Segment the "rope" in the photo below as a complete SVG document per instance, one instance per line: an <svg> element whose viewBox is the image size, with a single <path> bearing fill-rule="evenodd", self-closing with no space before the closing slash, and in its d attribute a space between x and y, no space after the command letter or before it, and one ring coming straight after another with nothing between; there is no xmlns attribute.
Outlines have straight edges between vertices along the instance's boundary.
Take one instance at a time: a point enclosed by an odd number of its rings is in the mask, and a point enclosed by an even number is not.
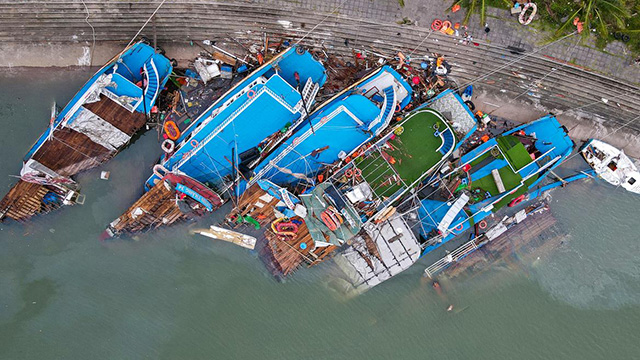
<svg viewBox="0 0 640 360"><path fill-rule="evenodd" d="M537 80L539 84L552 73L565 67L569 64L569 62L565 62L558 68L553 68L546 74L541 78ZM535 86L534 84L535 82L534 80L531 85L523 92L511 100L515 100L531 91ZM571 59L571 55L572 56L580 41L579 37L578 40L571 49L570 53L568 54L567 58ZM498 109L500 108L496 108L492 112Z"/></svg>
<svg viewBox="0 0 640 360"><path fill-rule="evenodd" d="M167 0L163 0L158 6L153 13L149 17L138 31L127 45L125 48L125 49L129 47L134 41L146 26L148 23L155 15L158 11L163 5L166 1Z"/></svg>
<svg viewBox="0 0 640 360"><path fill-rule="evenodd" d="M468 83L458 87L454 90L457 91L461 88L466 88L466 87L486 78L487 77L501 70L522 60L537 53L546 48L550 46L571 36L573 36L578 33L575 31L570 34L564 36L546 45L541 47L530 53L525 54L499 67L484 75L479 76Z"/></svg>
<svg viewBox="0 0 640 360"><path fill-rule="evenodd" d="M323 23L338 10L347 2L347 0L343 0L340 4L335 7L328 15L310 30L301 38L294 44L298 44L308 36L312 32Z"/></svg>

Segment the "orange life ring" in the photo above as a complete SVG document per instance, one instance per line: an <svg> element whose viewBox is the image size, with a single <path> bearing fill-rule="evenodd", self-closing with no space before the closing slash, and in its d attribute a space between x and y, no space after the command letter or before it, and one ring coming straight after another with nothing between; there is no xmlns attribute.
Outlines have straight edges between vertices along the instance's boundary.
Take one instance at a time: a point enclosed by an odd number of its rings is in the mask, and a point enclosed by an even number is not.
<svg viewBox="0 0 640 360"><path fill-rule="evenodd" d="M399 103L396 105L396 109L395 111L396 113L401 111L402 110Z"/></svg>
<svg viewBox="0 0 640 360"><path fill-rule="evenodd" d="M437 19L436 19L432 22L431 27L431 29L434 31L439 31L442 27L443 24L441 20Z"/></svg>
<svg viewBox="0 0 640 360"><path fill-rule="evenodd" d="M512 200L508 205L508 207L512 207L520 203L525 200L525 194L521 195Z"/></svg>
<svg viewBox="0 0 640 360"><path fill-rule="evenodd" d="M174 141L178 139L180 136L180 131L178 127L175 122L174 122L170 120L165 122L164 126L164 130L166 134L169 139Z"/></svg>
<svg viewBox="0 0 640 360"><path fill-rule="evenodd" d="M353 170L354 169L350 168L345 171L345 175L348 179L349 178L353 177Z"/></svg>
<svg viewBox="0 0 640 360"><path fill-rule="evenodd" d="M196 147L200 144L199 143L197 140L193 139L191 139L190 144L193 146L191 147Z"/></svg>
<svg viewBox="0 0 640 360"><path fill-rule="evenodd" d="M459 231L463 230L463 223L460 223L459 225L454 228L454 230Z"/></svg>
<svg viewBox="0 0 640 360"><path fill-rule="evenodd" d="M487 222L484 220L483 220L478 223L478 227L481 229L486 229L487 227Z"/></svg>
<svg viewBox="0 0 640 360"><path fill-rule="evenodd" d="M247 97L250 99L251 99L255 96L256 92L254 90L250 89L247 93Z"/></svg>

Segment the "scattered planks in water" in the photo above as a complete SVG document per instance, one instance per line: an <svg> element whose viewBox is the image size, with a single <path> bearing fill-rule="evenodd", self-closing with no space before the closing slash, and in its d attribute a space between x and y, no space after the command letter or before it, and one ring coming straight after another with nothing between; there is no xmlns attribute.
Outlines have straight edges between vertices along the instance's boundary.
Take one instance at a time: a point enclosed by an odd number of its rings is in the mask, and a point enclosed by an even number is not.
<svg viewBox="0 0 640 360"><path fill-rule="evenodd" d="M277 233L273 230L272 224L279 219L275 210L280 200L261 189L259 185L253 184L241 197L236 207L227 217L227 222L236 228L243 226L253 226L262 228L263 237L258 239L264 243L260 251L260 256L266 267L276 278L281 279L291 274L305 262L309 267L322 261L336 249L335 245L324 247L316 247L314 241L308 231L304 219L297 216L287 220L299 222L297 230L287 234Z"/></svg>

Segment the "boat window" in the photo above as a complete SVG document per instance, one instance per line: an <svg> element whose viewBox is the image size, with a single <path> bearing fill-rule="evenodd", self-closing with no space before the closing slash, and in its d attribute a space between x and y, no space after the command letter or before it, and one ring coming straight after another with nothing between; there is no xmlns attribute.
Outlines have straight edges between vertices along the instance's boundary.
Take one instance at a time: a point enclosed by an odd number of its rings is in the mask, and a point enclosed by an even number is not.
<svg viewBox="0 0 640 360"><path fill-rule="evenodd" d="M630 178L628 181L629 184L631 185L635 184L636 180L634 178Z"/></svg>

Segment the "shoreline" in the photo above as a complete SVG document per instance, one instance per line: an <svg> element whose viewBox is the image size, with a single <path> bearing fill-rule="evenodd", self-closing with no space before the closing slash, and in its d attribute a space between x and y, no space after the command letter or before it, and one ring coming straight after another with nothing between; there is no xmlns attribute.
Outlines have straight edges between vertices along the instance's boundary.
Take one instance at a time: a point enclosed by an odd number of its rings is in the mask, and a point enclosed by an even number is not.
<svg viewBox="0 0 640 360"><path fill-rule="evenodd" d="M532 121L552 112L567 129L578 146L589 138L600 138L614 146L624 150L626 154L634 158L640 158L640 133L629 128L617 130L606 124L608 120L583 111L578 113L570 111L564 112L560 109L549 109L538 103L532 103L529 97L512 103L506 94L482 89L474 94L473 101L477 109L489 114L521 123ZM97 68L109 60L122 49L125 44L118 41L96 43L92 50L92 44L87 42L63 43L6 43L4 52L0 53L0 68L10 75L11 70L24 71L52 68L73 70L89 66ZM175 58L182 67L192 61L203 49L198 46L187 43L164 43L160 44L170 58ZM220 42L222 48L234 48L234 44Z"/></svg>

